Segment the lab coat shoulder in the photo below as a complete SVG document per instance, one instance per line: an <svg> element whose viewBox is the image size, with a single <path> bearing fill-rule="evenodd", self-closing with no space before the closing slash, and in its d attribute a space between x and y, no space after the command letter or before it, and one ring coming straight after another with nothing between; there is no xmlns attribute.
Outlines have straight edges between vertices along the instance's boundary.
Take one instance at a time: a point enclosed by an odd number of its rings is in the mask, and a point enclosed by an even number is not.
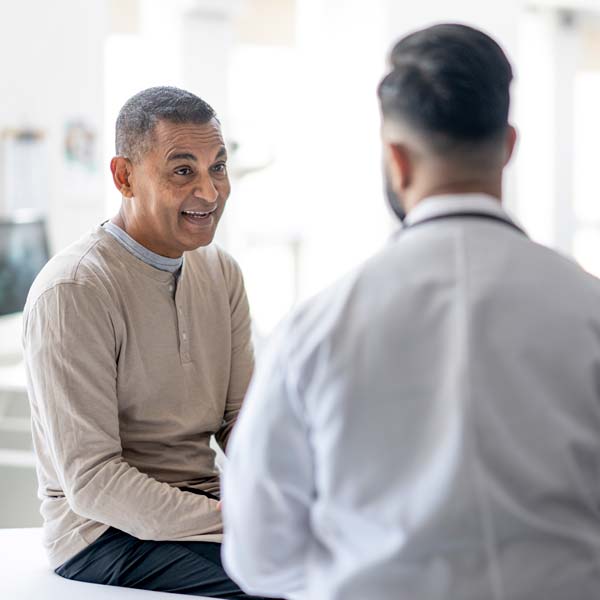
<svg viewBox="0 0 600 600"><path fill-rule="evenodd" d="M319 365L326 365L326 372L330 378L337 372L346 369L349 363L356 358L352 353L360 350L360 340L366 329L383 316L382 312L395 311L394 306L388 306L396 301L403 304L411 301L407 290L418 288L424 276L422 270L413 269L410 256L403 256L404 250L396 243L387 246L381 251L296 308L278 327L269 346L272 353L283 357L282 362L287 365L287 375L293 374L305 387L317 374ZM440 260L446 251L438 250ZM405 309L398 306L398 315Z"/></svg>
<svg viewBox="0 0 600 600"><path fill-rule="evenodd" d="M540 282L537 292L542 296L552 293L553 298L578 311L581 316L600 315L600 279L585 270L573 258L553 249L525 238L520 240L521 246L516 248L513 261L515 274L519 272L529 273L531 280Z"/></svg>

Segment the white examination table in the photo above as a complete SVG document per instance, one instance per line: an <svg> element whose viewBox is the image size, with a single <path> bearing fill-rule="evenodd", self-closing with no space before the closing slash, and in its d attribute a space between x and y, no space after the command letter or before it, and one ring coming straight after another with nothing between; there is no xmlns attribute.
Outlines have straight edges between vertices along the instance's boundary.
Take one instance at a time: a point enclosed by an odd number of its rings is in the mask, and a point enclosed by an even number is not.
<svg viewBox="0 0 600 600"><path fill-rule="evenodd" d="M163 593L69 581L58 576L49 567L41 542L41 529L0 529L0 599L5 600L173 600L194 597L179 594Z"/></svg>

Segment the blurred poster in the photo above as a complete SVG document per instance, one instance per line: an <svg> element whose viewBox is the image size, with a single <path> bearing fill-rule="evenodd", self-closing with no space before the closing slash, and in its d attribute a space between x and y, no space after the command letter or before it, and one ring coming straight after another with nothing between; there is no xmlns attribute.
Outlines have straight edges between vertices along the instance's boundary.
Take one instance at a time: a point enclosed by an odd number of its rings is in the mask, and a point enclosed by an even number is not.
<svg viewBox="0 0 600 600"><path fill-rule="evenodd" d="M96 135L93 129L82 120L72 120L65 123L64 144L64 156L67 163L70 167L83 169L92 172L96 170Z"/></svg>
<svg viewBox="0 0 600 600"><path fill-rule="evenodd" d="M72 119L65 122L63 133L63 168L62 189L64 193L64 200L68 203L75 203L79 205L82 191L93 189L97 184L96 178L98 174L97 153L97 136L95 131L89 123L82 119Z"/></svg>
<svg viewBox="0 0 600 600"><path fill-rule="evenodd" d="M24 210L43 215L47 213L48 209L47 193L48 187L48 158L47 145L44 133L37 130L25 128L21 129L6 129L0 135L0 208L2 213L9 216Z"/></svg>

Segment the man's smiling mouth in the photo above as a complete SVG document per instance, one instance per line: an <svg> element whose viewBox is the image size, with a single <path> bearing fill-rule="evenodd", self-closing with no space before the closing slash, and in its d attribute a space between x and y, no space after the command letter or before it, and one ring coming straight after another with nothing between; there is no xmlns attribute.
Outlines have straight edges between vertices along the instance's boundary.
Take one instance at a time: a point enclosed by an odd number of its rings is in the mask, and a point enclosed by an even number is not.
<svg viewBox="0 0 600 600"><path fill-rule="evenodd" d="M181 210L181 214L189 218L196 219L204 219L208 217L214 213L217 207L216 206L211 210L206 212L186 210L182 211Z"/></svg>

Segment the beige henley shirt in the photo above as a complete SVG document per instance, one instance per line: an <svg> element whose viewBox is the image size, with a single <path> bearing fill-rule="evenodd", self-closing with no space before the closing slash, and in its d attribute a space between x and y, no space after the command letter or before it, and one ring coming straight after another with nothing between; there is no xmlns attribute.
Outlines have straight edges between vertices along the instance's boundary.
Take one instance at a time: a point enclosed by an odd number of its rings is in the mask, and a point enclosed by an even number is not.
<svg viewBox="0 0 600 600"><path fill-rule="evenodd" d="M46 545L52 567L56 568L95 540L111 525L141 539L222 541L222 518L213 499L182 491L177 487L194 487L211 493L219 492L219 479L209 441L212 433L224 449L240 408L253 368L249 310L241 273L235 261L214 244L185 254L182 271L177 284L172 273L160 271L133 256L114 238L100 227L55 257L45 266L32 287L24 313L24 344L35 451L38 459L38 477Z"/></svg>

